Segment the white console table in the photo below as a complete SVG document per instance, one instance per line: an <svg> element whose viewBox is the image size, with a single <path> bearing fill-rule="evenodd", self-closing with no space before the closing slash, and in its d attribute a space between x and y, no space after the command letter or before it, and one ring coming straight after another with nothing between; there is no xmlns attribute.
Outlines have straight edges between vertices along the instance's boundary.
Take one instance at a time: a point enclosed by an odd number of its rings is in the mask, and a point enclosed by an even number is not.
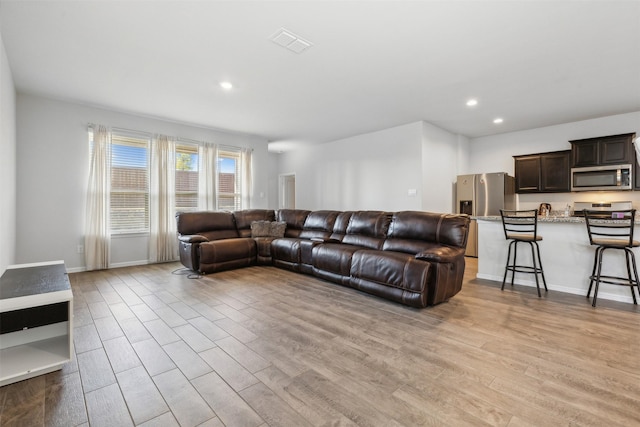
<svg viewBox="0 0 640 427"><path fill-rule="evenodd" d="M57 370L71 360L73 354L72 339L73 296L63 260L50 262L8 266L0 280L0 386L12 383Z"/></svg>

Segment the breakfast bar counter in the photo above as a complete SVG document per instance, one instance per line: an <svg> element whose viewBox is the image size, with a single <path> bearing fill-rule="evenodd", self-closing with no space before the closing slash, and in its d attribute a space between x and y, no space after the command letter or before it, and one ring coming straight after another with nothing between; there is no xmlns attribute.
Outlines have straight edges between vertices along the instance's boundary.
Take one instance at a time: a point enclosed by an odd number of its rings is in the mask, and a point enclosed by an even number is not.
<svg viewBox="0 0 640 427"><path fill-rule="evenodd" d="M590 245L584 218L578 217L550 216L538 218L538 234L544 238L539 244L542 263L548 288L550 290L586 296L594 260L595 247ZM476 217L478 229L478 278L502 282L504 275L508 246L504 233L501 217L496 216ZM604 253L603 274L627 277L624 255L616 251ZM601 284L598 294L598 299L606 299L632 303L631 294L628 287ZM534 277L529 274L516 274L514 281L515 285L536 286ZM531 251L523 247L518 252L519 264L531 265ZM640 236L640 222L636 221L634 236L637 241ZM505 291L509 286L511 275L509 274ZM634 249L634 253L638 254L638 249Z"/></svg>

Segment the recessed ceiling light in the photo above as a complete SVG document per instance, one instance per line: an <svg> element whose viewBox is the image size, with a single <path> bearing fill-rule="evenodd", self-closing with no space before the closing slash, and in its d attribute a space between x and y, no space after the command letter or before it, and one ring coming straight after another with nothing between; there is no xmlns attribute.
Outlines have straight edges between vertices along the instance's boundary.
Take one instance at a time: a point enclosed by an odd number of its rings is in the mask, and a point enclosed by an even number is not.
<svg viewBox="0 0 640 427"><path fill-rule="evenodd" d="M493 120L494 125L495 124L499 124L503 123L503 119L501 118L497 118Z"/></svg>
<svg viewBox="0 0 640 427"><path fill-rule="evenodd" d="M231 83L227 81L222 81L224 82L220 82L220 87L225 90L231 90L233 87L232 83Z"/></svg>
<svg viewBox="0 0 640 427"><path fill-rule="evenodd" d="M466 103L466 105L470 107L475 106L479 103L478 102L477 99L469 99Z"/></svg>

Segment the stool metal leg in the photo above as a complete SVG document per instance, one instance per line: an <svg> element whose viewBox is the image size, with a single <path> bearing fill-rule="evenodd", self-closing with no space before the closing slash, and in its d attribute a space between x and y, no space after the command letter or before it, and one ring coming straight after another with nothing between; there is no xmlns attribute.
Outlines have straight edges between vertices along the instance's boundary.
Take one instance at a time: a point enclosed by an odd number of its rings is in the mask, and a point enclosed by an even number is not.
<svg viewBox="0 0 640 427"><path fill-rule="evenodd" d="M638 295L640 298L640 282L637 269L635 257L631 249L628 250L631 251L631 257L633 270L635 281L635 285L637 292L638 290ZM634 303L638 304L637 303L634 297ZM633 291L633 286L632 289Z"/></svg>
<svg viewBox="0 0 640 427"><path fill-rule="evenodd" d="M601 247L600 248L598 259L598 265L596 279L595 284L594 295L592 303L592 307L596 307L596 303L598 290L601 278L602 262L603 255L604 251L607 248Z"/></svg>
<svg viewBox="0 0 640 427"><path fill-rule="evenodd" d="M541 295L538 276L538 268L536 262L536 257L535 255L534 246L532 242L528 242L530 246L531 250L533 267L533 273L535 277L536 284L538 296L541 297Z"/></svg>
<svg viewBox="0 0 640 427"><path fill-rule="evenodd" d="M635 275L633 279L632 276L630 264L630 260L636 260L633 253L630 249L626 248L625 249L626 264L628 275L628 279L630 284L630 288L634 304L637 305L637 300L635 294L634 287L637 286L637 270Z"/></svg>
<svg viewBox="0 0 640 427"><path fill-rule="evenodd" d="M514 278L516 270L517 260L517 253L518 245L519 241L515 240L513 241L514 245L514 255L512 267L511 284L512 288L514 284Z"/></svg>
<svg viewBox="0 0 640 427"><path fill-rule="evenodd" d="M592 273L590 277L590 282L587 295L587 299L590 298L592 288L595 281L596 274L598 262L598 257L599 253L602 248L603 247L598 246L594 252L594 259Z"/></svg>
<svg viewBox="0 0 640 427"><path fill-rule="evenodd" d="M538 264L540 268L540 272L542 277L543 284L546 292L548 290L544 273L544 270L542 266L540 254L539 246L537 242L534 242L536 248L538 260Z"/></svg>
<svg viewBox="0 0 640 427"><path fill-rule="evenodd" d="M508 248L508 252L507 261L505 267L505 271L502 283L501 290L504 290L504 288L507 276L509 270L511 254L512 245L516 242L514 241L510 241Z"/></svg>

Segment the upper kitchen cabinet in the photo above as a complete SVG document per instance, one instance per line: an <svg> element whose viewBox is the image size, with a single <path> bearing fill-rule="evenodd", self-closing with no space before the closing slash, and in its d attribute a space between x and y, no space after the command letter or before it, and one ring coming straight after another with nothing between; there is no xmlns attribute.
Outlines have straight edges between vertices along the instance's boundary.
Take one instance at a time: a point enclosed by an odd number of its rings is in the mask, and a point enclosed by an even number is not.
<svg viewBox="0 0 640 427"><path fill-rule="evenodd" d="M634 133L625 134L569 141L572 147L572 167L582 167L606 165L617 164L629 164L633 163L635 158L633 148L633 139Z"/></svg>
<svg viewBox="0 0 640 427"><path fill-rule="evenodd" d="M543 193L566 192L570 192L570 164L571 150L552 152L518 156L514 156L516 189L516 193Z"/></svg>

